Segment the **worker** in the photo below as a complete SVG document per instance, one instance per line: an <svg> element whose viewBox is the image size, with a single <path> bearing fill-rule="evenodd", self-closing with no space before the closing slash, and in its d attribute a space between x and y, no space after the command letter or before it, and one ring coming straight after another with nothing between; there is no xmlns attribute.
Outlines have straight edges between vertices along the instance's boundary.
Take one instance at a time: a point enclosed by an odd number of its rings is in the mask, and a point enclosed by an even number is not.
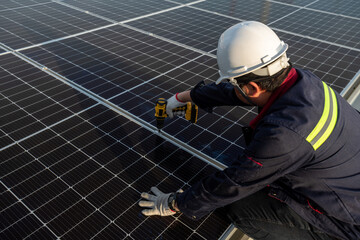
<svg viewBox="0 0 360 240"><path fill-rule="evenodd" d="M360 114L329 86L309 71L292 67L286 53L288 46L266 25L253 21L247 21L235 25L226 30L219 39L217 51L217 59L220 77L216 82L206 85L202 82L189 91L180 92L168 99L167 112L170 116L173 109L189 101L210 112L213 107L227 105L250 105L259 107L259 113L245 130L244 135L247 143L244 152L234 157L233 163L225 169L204 178L183 192L163 193L155 187L151 187L151 193L142 193L139 205L144 208L141 213L148 216L155 215L168 216L179 212L194 219L198 219L218 208L225 212L235 226L254 239L360 239Z"/></svg>

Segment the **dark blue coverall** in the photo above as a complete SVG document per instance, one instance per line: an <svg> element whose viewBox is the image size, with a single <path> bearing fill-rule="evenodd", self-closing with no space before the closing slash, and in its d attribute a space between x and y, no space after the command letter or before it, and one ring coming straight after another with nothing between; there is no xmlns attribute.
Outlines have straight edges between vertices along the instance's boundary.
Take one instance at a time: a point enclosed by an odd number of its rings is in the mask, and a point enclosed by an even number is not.
<svg viewBox="0 0 360 240"><path fill-rule="evenodd" d="M332 89L309 71L296 69L297 78L294 84L281 96L274 101L254 128L251 141L246 147L242 155L233 157L238 159L227 168L203 179L178 196L176 201L179 209L187 216L198 219L215 209L228 205L252 195L261 190L267 189L267 194L281 201L309 223L329 235L344 239L360 239L360 114ZM236 96L233 86L228 83L222 83L218 85L212 84L207 85L199 84L191 91L192 100L201 108L208 110L215 106L230 105L244 105Z"/></svg>

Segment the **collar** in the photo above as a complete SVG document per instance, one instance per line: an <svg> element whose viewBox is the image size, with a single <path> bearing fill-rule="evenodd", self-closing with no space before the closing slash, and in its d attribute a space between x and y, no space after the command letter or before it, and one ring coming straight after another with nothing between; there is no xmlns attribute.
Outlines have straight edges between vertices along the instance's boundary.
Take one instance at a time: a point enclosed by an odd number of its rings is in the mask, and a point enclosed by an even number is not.
<svg viewBox="0 0 360 240"><path fill-rule="evenodd" d="M264 106L261 111L250 123L250 128L255 129L258 123L265 115L268 109L270 108L274 101L280 97L287 92L296 81L298 77L298 73L296 72L295 68L292 68L289 73L287 77L279 87L272 93L268 101Z"/></svg>

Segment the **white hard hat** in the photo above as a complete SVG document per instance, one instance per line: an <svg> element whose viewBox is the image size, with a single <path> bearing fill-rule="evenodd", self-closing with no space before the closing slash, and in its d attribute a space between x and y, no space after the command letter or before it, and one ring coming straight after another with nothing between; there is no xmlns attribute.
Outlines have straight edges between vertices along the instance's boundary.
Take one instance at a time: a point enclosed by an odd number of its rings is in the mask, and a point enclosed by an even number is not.
<svg viewBox="0 0 360 240"><path fill-rule="evenodd" d="M217 84L226 79L232 80L235 78L252 72L253 73L260 76L270 76L278 72L282 69L288 66L288 59L286 56L286 52L288 45L281 41L277 35L269 27L262 23L254 21L246 21L235 25L226 30L221 36L218 43L217 54L217 60L219 68L219 72L220 76L216 83Z"/></svg>

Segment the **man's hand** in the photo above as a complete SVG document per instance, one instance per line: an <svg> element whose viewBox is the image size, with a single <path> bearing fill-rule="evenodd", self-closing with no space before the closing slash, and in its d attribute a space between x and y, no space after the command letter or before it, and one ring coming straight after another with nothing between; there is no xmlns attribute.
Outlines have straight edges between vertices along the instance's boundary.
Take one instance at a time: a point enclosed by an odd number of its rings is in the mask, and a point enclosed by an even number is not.
<svg viewBox="0 0 360 240"><path fill-rule="evenodd" d="M139 206L149 208L147 209L142 210L142 213L147 216L157 215L164 216L168 216L173 215L177 212L171 210L168 205L168 201L170 196L172 193L170 193L166 194L162 192L156 187L152 187L151 190L155 195L153 195L143 192L140 196L148 201L141 201L139 202Z"/></svg>
<svg viewBox="0 0 360 240"><path fill-rule="evenodd" d="M174 115L173 110L174 109L178 107L181 107L187 104L186 102L183 102L179 100L177 96L179 94L175 94L175 95L171 97L167 100L166 111L167 115L171 118L173 118Z"/></svg>

